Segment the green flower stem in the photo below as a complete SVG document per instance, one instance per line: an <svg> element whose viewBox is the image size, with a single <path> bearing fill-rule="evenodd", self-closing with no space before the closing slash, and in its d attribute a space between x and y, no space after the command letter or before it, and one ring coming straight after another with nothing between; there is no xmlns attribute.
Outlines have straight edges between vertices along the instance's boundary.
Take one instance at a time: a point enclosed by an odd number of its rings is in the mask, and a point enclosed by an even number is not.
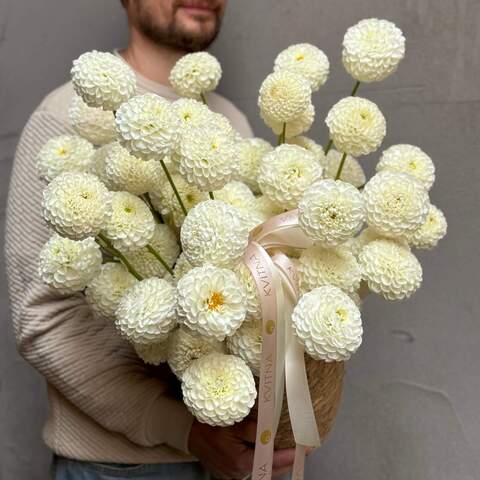
<svg viewBox="0 0 480 480"><path fill-rule="evenodd" d="M162 216L154 207L151 201L151 199L148 193L143 194L141 197L148 206L150 209L157 222L162 224L165 223Z"/></svg>
<svg viewBox="0 0 480 480"><path fill-rule="evenodd" d="M200 93L200 96L203 103L208 106L208 104L204 93L202 93L204 92Z"/></svg>
<svg viewBox="0 0 480 480"><path fill-rule="evenodd" d="M286 137L286 123L283 123L282 131L279 136L278 139L278 145L285 143Z"/></svg>
<svg viewBox="0 0 480 480"><path fill-rule="evenodd" d="M335 180L339 180L341 176L342 171L344 166L347 155L347 153L343 153L340 164L339 165L335 178Z"/></svg>
<svg viewBox="0 0 480 480"><path fill-rule="evenodd" d="M209 194L210 199L215 200L214 193L211 191L208 192Z"/></svg>
<svg viewBox="0 0 480 480"><path fill-rule="evenodd" d="M168 169L163 160L160 160L160 163L165 174L173 190L179 204L185 216L187 215L187 211L180 196L178 191L168 170Z"/></svg>
<svg viewBox="0 0 480 480"><path fill-rule="evenodd" d="M149 252L154 256L171 275L173 275L173 271L161 256L150 244L147 244L146 247Z"/></svg>
<svg viewBox="0 0 480 480"><path fill-rule="evenodd" d="M355 96L357 92L361 82L357 80L350 94L350 96ZM325 156L329 152L333 144L333 140L331 139L330 138L324 150Z"/></svg>
<svg viewBox="0 0 480 480"><path fill-rule="evenodd" d="M143 278L135 269L127 259L120 251L116 249L108 238L103 234L99 232L98 237L104 244L103 247L108 252L114 257L117 257L125 266L130 273L138 280L143 280ZM97 241L102 247L102 244Z"/></svg>

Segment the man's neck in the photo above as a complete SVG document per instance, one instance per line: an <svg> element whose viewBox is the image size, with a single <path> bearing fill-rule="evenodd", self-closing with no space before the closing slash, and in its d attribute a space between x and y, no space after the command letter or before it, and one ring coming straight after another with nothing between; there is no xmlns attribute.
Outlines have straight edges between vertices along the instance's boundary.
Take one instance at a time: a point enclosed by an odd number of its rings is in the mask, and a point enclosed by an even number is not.
<svg viewBox="0 0 480 480"><path fill-rule="evenodd" d="M139 33L136 29L131 29L128 47L120 53L127 63L136 71L143 76L157 83L168 86L169 82L168 78L171 70L179 58L186 53L180 50L176 50L170 47L159 45L152 42Z"/></svg>

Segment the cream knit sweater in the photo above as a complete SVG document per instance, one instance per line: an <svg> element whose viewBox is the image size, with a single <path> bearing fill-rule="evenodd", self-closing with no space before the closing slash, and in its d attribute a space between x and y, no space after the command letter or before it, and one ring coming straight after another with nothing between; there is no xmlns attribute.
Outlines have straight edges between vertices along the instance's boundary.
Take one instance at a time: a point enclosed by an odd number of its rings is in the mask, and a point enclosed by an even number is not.
<svg viewBox="0 0 480 480"><path fill-rule="evenodd" d="M45 442L56 453L65 457L88 461L124 463L156 463L195 460L188 453L187 445L192 418L179 398L178 383L167 367L151 368L138 359L131 346L120 338L113 325L93 318L83 295L63 295L43 284L37 274L38 252L50 234L42 218L41 209L42 192L45 186L37 177L35 159L40 148L50 137L71 132L67 112L73 92L71 84L67 83L47 96L30 118L21 136L14 161L8 200L6 235L6 261L14 331L19 352L47 380L50 412L43 434ZM209 94L209 103L212 108L226 115L242 136L251 136L251 130L245 116L225 99L217 94ZM171 89L137 75L139 92L152 91L170 99L177 98Z"/></svg>

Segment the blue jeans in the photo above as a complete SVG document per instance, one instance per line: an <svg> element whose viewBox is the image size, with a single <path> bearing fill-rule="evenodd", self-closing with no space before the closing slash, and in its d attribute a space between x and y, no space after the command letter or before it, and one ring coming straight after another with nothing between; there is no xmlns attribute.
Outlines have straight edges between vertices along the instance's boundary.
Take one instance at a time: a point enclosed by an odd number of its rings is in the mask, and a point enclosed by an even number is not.
<svg viewBox="0 0 480 480"><path fill-rule="evenodd" d="M52 465L52 480L116 480L124 479L147 480L211 480L210 476L201 466L198 462L132 465L121 464L103 463L85 462L67 459L62 457L55 456Z"/></svg>

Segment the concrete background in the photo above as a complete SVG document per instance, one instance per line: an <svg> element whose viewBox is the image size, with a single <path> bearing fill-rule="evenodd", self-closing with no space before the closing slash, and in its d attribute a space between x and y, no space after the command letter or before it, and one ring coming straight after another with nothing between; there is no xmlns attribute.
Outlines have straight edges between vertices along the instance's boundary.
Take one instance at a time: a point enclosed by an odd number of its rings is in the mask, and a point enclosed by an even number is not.
<svg viewBox="0 0 480 480"><path fill-rule="evenodd" d="M221 61L225 71L220 90L247 113L257 134L274 140L258 118L256 103L258 87L270 69L276 53L290 44L303 41L314 43L325 51L333 64L329 81L315 97L317 119L310 134L324 143L327 137L323 119L331 104L351 90L352 82L340 64L341 41L346 28L362 18L375 16L392 20L406 33L408 54L395 75L383 83L361 87L360 94L378 103L389 123L385 147L399 142L417 144L430 154L436 163L438 176L431 194L433 202L445 211L449 222L449 234L436 251L419 254L424 267L424 286L409 302L390 303L371 297L365 304L365 337L362 349L349 364L343 406L335 429L325 446L308 459L307 479L467 480L479 478L480 436L480 359L478 346L480 342L478 279L479 264L478 241L480 218L478 214L480 95L478 85L480 55L480 3L476 0L287 0L231 0L222 33L212 51ZM92 48L107 50L126 44L125 20L117 0L83 0L79 2L60 0L0 0L0 219L2 236L9 173L16 143L29 114L47 92L67 79L71 59ZM15 353L10 324L3 259L0 259L0 480L38 480L47 478L49 455L40 438L46 407L43 379ZM378 156L364 159L370 172Z"/></svg>

